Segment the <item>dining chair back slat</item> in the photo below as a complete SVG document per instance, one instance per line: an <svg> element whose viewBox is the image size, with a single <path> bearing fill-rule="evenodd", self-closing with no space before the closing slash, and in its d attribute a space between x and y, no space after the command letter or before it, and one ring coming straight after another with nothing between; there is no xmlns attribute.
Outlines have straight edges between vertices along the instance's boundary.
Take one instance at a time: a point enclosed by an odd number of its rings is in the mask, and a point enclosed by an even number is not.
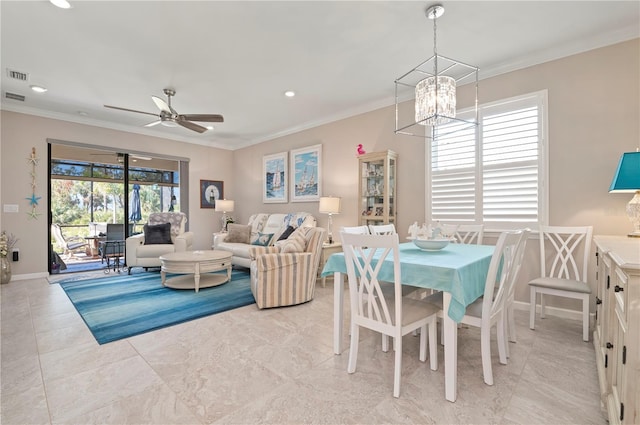
<svg viewBox="0 0 640 425"><path fill-rule="evenodd" d="M509 274L510 278L506 292L505 302L506 326L506 330L508 341L515 342L517 341L514 314L515 294L515 290L518 279L519 278L526 249L526 245L531 231L529 228L525 228L515 252L513 260L512 269ZM507 353L507 357L509 357L509 347L506 343Z"/></svg>
<svg viewBox="0 0 640 425"><path fill-rule="evenodd" d="M373 235L384 235L393 234L397 233L394 224L390 223L392 224L374 225L369 225L369 233Z"/></svg>

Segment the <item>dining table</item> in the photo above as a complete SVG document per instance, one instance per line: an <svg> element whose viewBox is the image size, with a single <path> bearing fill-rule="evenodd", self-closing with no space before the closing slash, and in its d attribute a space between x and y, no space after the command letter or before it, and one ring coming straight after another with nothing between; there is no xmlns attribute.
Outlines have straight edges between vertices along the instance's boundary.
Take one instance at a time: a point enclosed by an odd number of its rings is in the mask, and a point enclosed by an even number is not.
<svg viewBox="0 0 640 425"><path fill-rule="evenodd" d="M462 319L468 306L483 295L490 262L495 246L450 243L441 250L432 251L420 249L412 242L399 244L399 257L401 269L401 284L415 287L443 291L443 320L445 387L445 399L454 403L457 397L457 325ZM334 353L338 355L343 352L344 288L343 276L347 273L344 252L331 254L324 266L320 276L334 276ZM393 266L393 258L383 261L378 278L382 281L394 281Z"/></svg>

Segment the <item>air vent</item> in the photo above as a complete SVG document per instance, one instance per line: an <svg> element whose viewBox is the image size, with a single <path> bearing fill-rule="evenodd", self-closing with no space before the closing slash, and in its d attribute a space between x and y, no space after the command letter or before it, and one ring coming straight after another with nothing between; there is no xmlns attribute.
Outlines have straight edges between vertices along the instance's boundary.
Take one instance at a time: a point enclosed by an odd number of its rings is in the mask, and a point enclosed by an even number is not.
<svg viewBox="0 0 640 425"><path fill-rule="evenodd" d="M18 80L23 81L28 81L29 79L29 74L7 68L7 74L9 78Z"/></svg>
<svg viewBox="0 0 640 425"><path fill-rule="evenodd" d="M25 96L23 95L7 92L5 92L5 98L8 99L15 100L23 102L25 101Z"/></svg>

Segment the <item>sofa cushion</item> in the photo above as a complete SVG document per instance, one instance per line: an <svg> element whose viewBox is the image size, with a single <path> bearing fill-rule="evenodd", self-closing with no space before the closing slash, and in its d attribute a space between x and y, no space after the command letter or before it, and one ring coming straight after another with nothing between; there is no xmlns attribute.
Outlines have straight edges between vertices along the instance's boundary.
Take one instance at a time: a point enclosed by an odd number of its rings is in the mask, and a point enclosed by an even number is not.
<svg viewBox="0 0 640 425"><path fill-rule="evenodd" d="M296 228L303 227L315 227L317 223L315 217L308 213L300 212L296 212L298 213L293 213L287 214L284 219L284 223L286 226L291 225Z"/></svg>
<svg viewBox="0 0 640 425"><path fill-rule="evenodd" d="M228 229L228 234L225 239L225 242L232 243L242 243L249 244L250 242L251 227L248 225L230 223L227 227Z"/></svg>
<svg viewBox="0 0 640 425"><path fill-rule="evenodd" d="M273 237L273 233L264 233L258 232L255 238L252 238L251 243L252 245L263 246L269 246L270 243Z"/></svg>
<svg viewBox="0 0 640 425"><path fill-rule="evenodd" d="M145 237L144 245L167 244L172 244L171 233L171 223L165 223L161 224L145 224L143 230Z"/></svg>
<svg viewBox="0 0 640 425"><path fill-rule="evenodd" d="M255 233L263 231L266 222L269 217L269 214L263 213L259 213L257 214L253 214L249 219L248 224L251 228L251 233Z"/></svg>
<svg viewBox="0 0 640 425"><path fill-rule="evenodd" d="M160 266L158 258L162 255L169 253L175 252L176 244L153 244L151 245L139 245L136 250L136 259L153 259L158 260L157 266Z"/></svg>
<svg viewBox="0 0 640 425"><path fill-rule="evenodd" d="M149 214L148 224L157 224L170 223L171 227L171 233L172 239L185 232L185 227L187 220L186 214L182 212L158 212Z"/></svg>
<svg viewBox="0 0 640 425"><path fill-rule="evenodd" d="M286 253L305 252L307 245L307 228L297 228L293 233L287 240L282 243L281 248L281 252Z"/></svg>
<svg viewBox="0 0 640 425"><path fill-rule="evenodd" d="M286 214L281 214L278 213L274 214L270 214L263 226L259 231L266 233L275 233L279 231L286 223L285 222Z"/></svg>
<svg viewBox="0 0 640 425"><path fill-rule="evenodd" d="M283 233L278 237L278 241L287 239L295 230L295 227L289 225Z"/></svg>

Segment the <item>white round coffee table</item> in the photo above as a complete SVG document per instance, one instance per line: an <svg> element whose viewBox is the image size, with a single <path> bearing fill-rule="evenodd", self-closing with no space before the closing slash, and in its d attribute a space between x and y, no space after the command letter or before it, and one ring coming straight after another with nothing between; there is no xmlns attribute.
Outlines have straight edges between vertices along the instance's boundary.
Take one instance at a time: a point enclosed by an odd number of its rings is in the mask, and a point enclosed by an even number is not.
<svg viewBox="0 0 640 425"><path fill-rule="evenodd" d="M227 251L217 250L205 250L203 251L190 251L165 254L159 257L161 264L161 278L163 286L165 286L176 289L195 289L196 293L201 288L216 286L230 281L232 265L231 262L232 253ZM177 276L166 280L166 273L172 273L188 275L193 274L193 279L189 276ZM226 270L227 274L203 274Z"/></svg>

